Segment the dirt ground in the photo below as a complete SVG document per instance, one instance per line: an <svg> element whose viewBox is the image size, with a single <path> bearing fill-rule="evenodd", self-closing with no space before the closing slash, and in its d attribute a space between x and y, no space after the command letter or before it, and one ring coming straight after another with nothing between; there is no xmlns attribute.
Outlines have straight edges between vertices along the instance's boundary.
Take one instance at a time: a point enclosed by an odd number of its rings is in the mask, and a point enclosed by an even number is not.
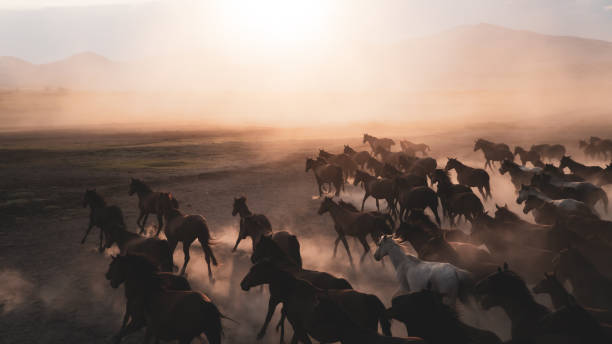
<svg viewBox="0 0 612 344"><path fill-rule="evenodd" d="M238 284L250 266L251 240L243 241L237 253L230 252L237 234L238 219L231 216L233 197L246 194L251 210L268 215L275 230L289 230L299 236L305 268L327 271L347 278L356 289L376 294L388 306L397 288L393 268L389 262L383 266L370 257L354 271L350 268L345 251L340 247L337 259L332 259L334 235L332 221L328 214L319 217L316 212L319 205L314 177L304 171L305 158L316 154L320 148L339 153L344 143L365 150L357 131L340 135L326 134L302 136L303 132L284 132L281 136L277 130L259 129L246 132L230 131L102 132L71 131L4 133L0 137L0 343L108 343L120 325L124 302L123 289L112 289L104 276L115 247L102 254L97 253L98 230L93 230L85 244L79 244L88 222L89 210L82 207L82 197L86 188L96 188L110 204L119 205L124 212L129 230L136 231L137 197L127 196L129 177L137 177L149 182L154 189L172 192L180 202L183 212L203 215L207 218L216 243L213 249L221 264L213 270L217 280L214 285L208 282L203 255L196 242L192 247L192 258L186 273L193 287L208 294L223 313L239 322L224 321L226 343L254 343L256 334L263 321L267 304L267 289L243 292ZM578 151L577 139L594 135L605 135L606 128L542 129L500 125L493 128L482 125L409 136L410 140L428 143L440 164L445 164L447 156L454 156L471 165L483 166L482 153L472 151L474 138L481 137L514 145L529 146L533 143L556 142L565 144L571 154L584 161ZM477 326L493 330L505 340L509 334L509 322L498 308L488 312L465 309L461 312L464 320ZM496 202L519 210L509 176L492 173L492 191L495 201L485 203L487 210L493 210ZM363 193L352 185L347 187L343 199L359 203ZM276 314L262 343L278 343L274 326L278 318ZM395 321L392 332L400 337L406 335L405 329ZM142 342L142 332L124 339L126 343ZM356 241L348 241L356 257L363 251ZM174 262L182 265L183 253L177 248ZM150 217L148 230L153 231L155 220ZM551 304L547 297L537 299L546 304ZM366 207L373 208L375 203L369 200ZM391 135L402 138L395 130Z"/></svg>

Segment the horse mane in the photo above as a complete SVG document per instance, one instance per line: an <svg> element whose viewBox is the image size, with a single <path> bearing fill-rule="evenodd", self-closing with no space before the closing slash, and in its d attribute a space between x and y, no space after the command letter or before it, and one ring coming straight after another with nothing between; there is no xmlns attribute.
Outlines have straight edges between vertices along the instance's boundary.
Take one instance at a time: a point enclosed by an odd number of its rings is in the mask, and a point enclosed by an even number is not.
<svg viewBox="0 0 612 344"><path fill-rule="evenodd" d="M133 180L132 178L132 183L134 184L136 188L141 190L150 192L153 190L146 184L145 184L142 180L134 178Z"/></svg>
<svg viewBox="0 0 612 344"><path fill-rule="evenodd" d="M510 289L517 293L518 296L528 299L535 302L534 298L526 283L520 275L511 270L503 270L505 271L500 271L494 274L501 274L504 278L504 284L507 289Z"/></svg>

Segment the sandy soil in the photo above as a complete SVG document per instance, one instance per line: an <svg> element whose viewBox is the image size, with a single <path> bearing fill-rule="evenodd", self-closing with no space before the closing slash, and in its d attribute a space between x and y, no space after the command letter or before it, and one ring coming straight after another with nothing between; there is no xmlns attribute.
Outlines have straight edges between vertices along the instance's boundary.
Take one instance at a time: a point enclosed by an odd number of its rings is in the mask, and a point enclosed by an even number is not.
<svg viewBox="0 0 612 344"><path fill-rule="evenodd" d="M350 269L345 251L341 248L335 260L331 259L334 236L331 218L315 214L320 202L315 196L316 190L314 176L304 173L304 159L322 147L336 153L347 143L363 149L358 134L348 138L298 138L292 135L275 136L264 130L255 132L171 132L145 133L40 132L0 134L0 311L0 343L107 343L120 326L124 302L123 289L112 289L104 277L113 249L101 254L96 252L98 231L94 230L84 245L78 244L88 223L88 210L81 207L84 189L95 187L110 204L118 204L123 210L129 230L136 231L137 199L127 195L129 176L138 177L150 182L154 189L172 191L179 200L183 211L206 216L216 241L213 249L221 263L214 271L217 281L213 286L208 282L203 256L196 243L192 247L192 258L187 271L193 287L208 294L226 314L240 323L225 322L225 343L253 343L257 332L263 321L267 304L267 290L244 292L237 286L250 266L250 240L244 241L236 254L230 252L237 233L237 219L231 216L233 196L246 195L252 211L268 215L275 230L288 230L297 234L301 242L305 268L327 271L347 278L356 289L377 294L388 306L397 287L392 266L388 263L383 267L369 258L354 271ZM441 164L452 155L478 167L484 163L480 154L472 151L474 137L480 136L514 145L519 143L528 146L537 141L554 141L566 144L570 151L578 156L577 139L590 136L592 132L555 130L547 131L501 126L493 130L482 127L463 128L450 132L411 136L416 141L428 142ZM500 310L479 313L464 308L462 315L467 322L496 331L503 338L508 338L509 324ZM515 211L514 192L508 177L493 173L492 192L497 203L508 203ZM362 191L347 185L347 193L341 197L356 202L362 198ZM262 343L278 343L278 337L271 325ZM126 338L125 343L141 342L143 336L139 333ZM393 330L396 335L406 335L404 328L394 323ZM360 254L362 249L355 241L348 241L353 251ZM182 249L175 252L176 264L182 263ZM494 202L487 202L486 209L494 210Z"/></svg>

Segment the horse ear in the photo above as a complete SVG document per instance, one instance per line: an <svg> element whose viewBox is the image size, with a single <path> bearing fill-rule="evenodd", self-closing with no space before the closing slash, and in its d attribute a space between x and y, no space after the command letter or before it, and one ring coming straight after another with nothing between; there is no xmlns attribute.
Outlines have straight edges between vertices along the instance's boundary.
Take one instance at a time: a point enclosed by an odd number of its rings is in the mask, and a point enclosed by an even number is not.
<svg viewBox="0 0 612 344"><path fill-rule="evenodd" d="M504 271L508 271L508 263L506 262L504 262L504 266L502 267L504 267Z"/></svg>

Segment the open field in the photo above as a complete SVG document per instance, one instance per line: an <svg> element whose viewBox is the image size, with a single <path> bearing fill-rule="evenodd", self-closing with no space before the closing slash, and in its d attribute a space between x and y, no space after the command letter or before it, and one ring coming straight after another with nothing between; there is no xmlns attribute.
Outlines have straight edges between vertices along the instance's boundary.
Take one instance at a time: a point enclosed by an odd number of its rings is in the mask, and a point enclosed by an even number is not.
<svg viewBox="0 0 612 344"><path fill-rule="evenodd" d="M0 133L0 296L0 343L63 342L107 343L120 325L124 302L123 289L112 289L104 277L114 247L103 254L96 253L98 231L94 229L84 245L78 244L87 226L89 210L82 208L82 197L86 188L96 188L110 204L118 204L123 210L129 230L136 231L137 199L127 195L129 177L142 178L155 189L170 191L177 197L184 212L205 215L215 238L214 250L221 264L214 269L217 282L212 286L208 281L202 254L195 243L187 273L194 288L206 292L219 306L222 312L240 323L225 322L225 343L253 343L258 329L263 321L267 304L267 291L253 290L245 293L237 286L250 266L250 240L243 241L237 253L231 254L231 247L237 235L238 219L231 216L233 196L246 195L251 209L269 216L274 229L285 229L297 234L301 243L305 267L329 272L347 278L356 289L377 294L387 306L397 287L391 263L382 267L370 257L354 271L350 269L345 253L341 248L335 260L331 259L335 235L330 215L319 216L315 213L319 205L314 177L304 172L304 158L318 154L319 147L337 153L345 144L364 149L359 135L364 132L385 136L370 127L354 125L350 130L329 127L324 131L272 129L144 132L61 131ZM524 127L520 125L483 124L414 133L414 129L381 127L394 137L429 143L439 164L445 164L447 155L457 157L472 165L483 166L482 153L472 151L474 138L483 137L511 145L550 142L565 144L571 154L584 161L577 147L577 139L606 133L606 126L558 127L544 130ZM500 337L508 339L509 325L500 309L482 313L477 317L467 309L461 314L467 322L496 331ZM514 202L515 195L508 176L502 176L496 171L492 176L492 192L495 200L484 204L489 211L495 208L495 203L507 203L515 212L521 209ZM347 185L343 199L358 202L363 195L360 189ZM277 343L275 327L278 311L262 343ZM143 334L135 334L126 339L126 343L140 342ZM393 327L394 333L403 337L405 329L396 322ZM182 264L183 255L180 249L175 252L175 264ZM362 253L356 241L348 240L353 252ZM149 217L149 232L156 221ZM370 208L375 207L371 198L366 204ZM544 297L539 300L547 305L550 301Z"/></svg>

